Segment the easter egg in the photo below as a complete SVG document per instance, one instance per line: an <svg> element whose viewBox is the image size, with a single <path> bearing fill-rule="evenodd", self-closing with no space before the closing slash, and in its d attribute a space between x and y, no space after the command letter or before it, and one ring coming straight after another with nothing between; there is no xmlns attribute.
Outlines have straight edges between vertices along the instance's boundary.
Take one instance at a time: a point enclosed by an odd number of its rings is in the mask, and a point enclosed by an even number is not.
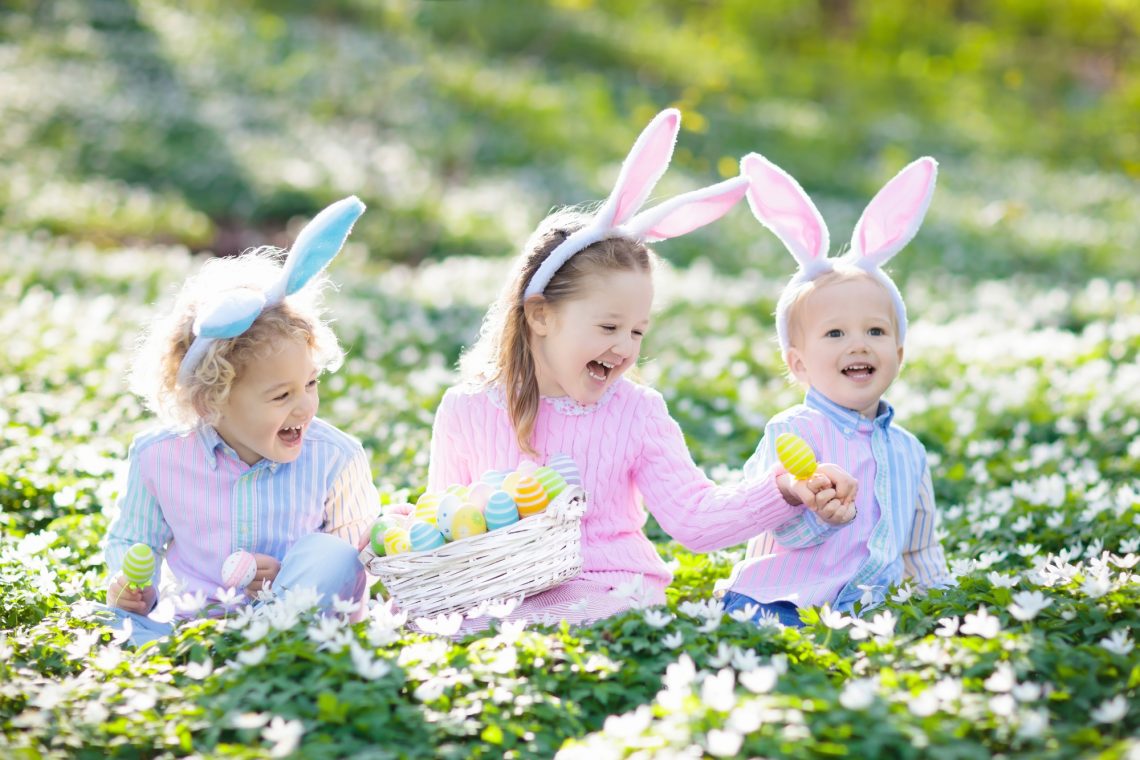
<svg viewBox="0 0 1140 760"><path fill-rule="evenodd" d="M150 546L142 543L135 543L128 550L123 560L122 571L131 586L138 588L144 588L151 585L155 566L155 556Z"/></svg>
<svg viewBox="0 0 1140 760"><path fill-rule="evenodd" d="M223 563L221 572L222 588L244 589L253 581L256 574L256 560L253 554L244 550L238 550L229 555Z"/></svg>
<svg viewBox="0 0 1140 760"><path fill-rule="evenodd" d="M814 453L806 441L792 433L786 432L779 435L776 440L776 455L785 469L799 480L805 480L809 478L815 473L817 465Z"/></svg>
<svg viewBox="0 0 1140 760"><path fill-rule="evenodd" d="M513 491L508 490L515 502L521 518L525 518L543 511L549 503L549 498L541 484L534 478L528 475L523 475L517 482Z"/></svg>
<svg viewBox="0 0 1140 760"><path fill-rule="evenodd" d="M560 473L549 466L545 466L537 469L533 475L537 481L541 484L551 500L557 497L567 486L566 481Z"/></svg>
<svg viewBox="0 0 1140 760"><path fill-rule="evenodd" d="M453 517L451 525L451 530L454 540L458 540L488 532L488 527L483 513L473 505L467 504L460 508Z"/></svg>
<svg viewBox="0 0 1140 760"><path fill-rule="evenodd" d="M379 556L384 556L386 552L384 544L384 534L392 526L388 523L382 520L377 520L372 526L370 532L370 543L373 553Z"/></svg>
<svg viewBox="0 0 1140 760"><path fill-rule="evenodd" d="M512 497L504 491L498 490L491 494L484 510L485 520L488 530L494 530L511 525L519 521L519 512Z"/></svg>
<svg viewBox="0 0 1140 760"><path fill-rule="evenodd" d="M415 551L425 551L437 548L445 544L444 536L432 525L423 521L415 520L408 531L411 549Z"/></svg>
<svg viewBox="0 0 1140 760"><path fill-rule="evenodd" d="M529 475L533 473L538 467L537 463L531 460L525 459L520 461L515 470L517 473Z"/></svg>
<svg viewBox="0 0 1140 760"><path fill-rule="evenodd" d="M456 484L448 487L446 490L446 494L453 494L461 500L465 500L468 493L468 487L460 484Z"/></svg>
<svg viewBox="0 0 1140 760"><path fill-rule="evenodd" d="M385 505L382 510L384 515L395 515L405 517L409 517L414 514L415 506L406 502L401 502Z"/></svg>
<svg viewBox="0 0 1140 760"><path fill-rule="evenodd" d="M383 540L384 542L385 553L390 555L404 553L411 550L409 531L401 527L393 527L385 531Z"/></svg>
<svg viewBox="0 0 1140 760"><path fill-rule="evenodd" d="M426 522L433 525L436 523L436 516L438 505L445 495L437 492L425 492L419 499L416 504L414 512L415 519Z"/></svg>
<svg viewBox="0 0 1140 760"><path fill-rule="evenodd" d="M480 481L489 485L494 489L500 487L508 473L508 471L488 470L481 476Z"/></svg>
<svg viewBox="0 0 1140 760"><path fill-rule="evenodd" d="M524 475L517 472L511 472L505 476L499 487L503 490L513 494L517 487L517 483Z"/></svg>
<svg viewBox="0 0 1140 760"><path fill-rule="evenodd" d="M466 501L471 504L482 510L485 506L492 492L496 489L487 483L479 482L474 484L469 488Z"/></svg>
<svg viewBox="0 0 1140 760"><path fill-rule="evenodd" d="M443 536L446 540L452 540L451 531L451 522L454 515L463 505L464 501L454 494L448 493L440 500L436 509L434 524L436 528Z"/></svg>
<svg viewBox="0 0 1140 760"><path fill-rule="evenodd" d="M565 454L555 454L548 462L547 466L555 470L561 475L568 485L582 485L580 472L573 458Z"/></svg>

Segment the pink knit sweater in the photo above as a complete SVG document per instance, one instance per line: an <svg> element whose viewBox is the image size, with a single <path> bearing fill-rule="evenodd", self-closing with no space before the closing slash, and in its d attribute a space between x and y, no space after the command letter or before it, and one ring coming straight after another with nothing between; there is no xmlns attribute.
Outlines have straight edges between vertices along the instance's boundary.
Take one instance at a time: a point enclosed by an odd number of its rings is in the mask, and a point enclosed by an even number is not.
<svg viewBox="0 0 1140 760"><path fill-rule="evenodd" d="M540 404L533 439L540 465L557 453L569 454L578 463L589 504L582 522L583 573L580 579L527 599L514 616L582 622L618 613L635 601L661 604L672 575L643 531L646 517L641 500L667 533L693 551L704 552L732 546L800 517L802 507L788 505L777 489L773 473L733 487L718 487L693 463L678 425L670 416L663 398L654 390L620 378L595 405L583 406L567 398L544 398ZM510 424L501 388L466 385L450 388L441 401L433 426L428 487L435 490L478 480L486 470L514 468L524 457ZM641 583L641 594L630 593Z"/></svg>

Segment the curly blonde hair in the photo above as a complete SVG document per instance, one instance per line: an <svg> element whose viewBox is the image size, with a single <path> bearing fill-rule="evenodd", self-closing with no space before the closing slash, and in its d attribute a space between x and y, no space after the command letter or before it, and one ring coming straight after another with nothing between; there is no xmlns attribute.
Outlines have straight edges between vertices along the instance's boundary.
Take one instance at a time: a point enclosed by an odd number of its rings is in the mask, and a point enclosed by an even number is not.
<svg viewBox="0 0 1140 760"><path fill-rule="evenodd" d="M130 387L165 424L186 430L202 423L216 424L235 381L250 364L271 354L282 340L301 340L311 349L318 371L331 371L339 367L344 357L336 337L323 318L322 295L331 282L322 274L312 280L305 288L262 312L245 332L235 338L214 340L186 384L178 382L179 367L194 338L192 327L200 309L220 292L244 288L262 291L280 277L284 252L272 247L261 247L234 257L209 259L198 273L185 281L170 312L157 317L143 336L129 376Z"/></svg>

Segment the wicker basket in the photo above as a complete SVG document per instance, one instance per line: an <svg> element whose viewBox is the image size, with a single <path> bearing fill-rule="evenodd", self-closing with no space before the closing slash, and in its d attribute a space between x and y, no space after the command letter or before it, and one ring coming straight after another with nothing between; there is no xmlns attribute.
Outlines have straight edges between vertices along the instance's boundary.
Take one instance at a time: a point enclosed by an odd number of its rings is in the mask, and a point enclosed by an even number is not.
<svg viewBox="0 0 1140 760"><path fill-rule="evenodd" d="M532 595L578 576L582 567L580 521L586 507L586 494L579 486L569 486L544 511L508 527L447 544L434 550L377 557L368 545L359 557L370 573L379 577L400 608L413 617L464 611L488 600Z"/></svg>

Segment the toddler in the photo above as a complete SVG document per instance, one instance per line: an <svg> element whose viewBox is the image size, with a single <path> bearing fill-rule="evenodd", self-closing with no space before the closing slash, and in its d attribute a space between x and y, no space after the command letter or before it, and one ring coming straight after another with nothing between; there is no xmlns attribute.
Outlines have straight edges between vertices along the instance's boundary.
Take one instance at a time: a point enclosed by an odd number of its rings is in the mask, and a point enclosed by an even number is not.
<svg viewBox="0 0 1140 760"><path fill-rule="evenodd" d="M355 439L317 418L319 374L340 364L342 356L337 340L323 319L318 297L326 280L321 271L338 252L365 206L352 196L328 207L302 230L283 267L274 249L259 249L235 258L214 258L184 284L172 313L155 321L132 371L132 387L165 424L163 429L138 435L131 445L126 483L104 547L110 578L106 604L120 629L129 618L136 646L170 632L171 625L147 617L156 604L163 557L169 570L163 590L179 590L202 602L216 602L223 593L222 566L227 556L240 548L254 554L257 575L244 590L250 596L271 588L315 587L326 607L335 598L362 600L367 580L356 551L379 508L366 453ZM127 549L136 542L150 546L157 559L153 583L141 590L128 585L121 570Z"/></svg>
<svg viewBox="0 0 1140 760"><path fill-rule="evenodd" d="M526 599L512 616L579 623L611 616L636 603L663 603L671 574L642 529L646 520L642 499L667 533L697 552L729 546L798 518L807 504L826 522L849 520L850 509L836 493L853 489L853 479L831 464L820 467L826 477L812 488L786 477L778 485L774 470L741 486L717 487L695 465L660 393L624 378L636 362L651 321L653 254L644 242L679 236L721 217L742 197L748 182L741 177L680 196L634 216L668 164L679 125L679 112L665 110L646 128L623 165L614 192L595 215L565 210L547 218L529 240L499 301L487 312L477 344L461 360L465 382L446 391L436 415L432 438L428 488L434 490L479 479L486 470L513 469L525 457L543 464L556 454L571 455L580 470L589 505L581 524L583 565L581 577Z"/></svg>
<svg viewBox="0 0 1140 760"><path fill-rule="evenodd" d="M865 607L882 601L887 588L907 575L923 588L952 584L938 537L938 519L925 449L915 437L894 422L894 410L882 397L898 374L903 358L907 319L901 293L880 267L915 237L933 193L937 164L925 157L905 168L874 197L856 226L850 252L841 258L827 259L829 236L820 214L794 179L759 155L751 154L742 161L742 172L750 178L749 203L756 217L779 237L800 265L782 294L776 309L777 335L789 373L807 390L804 402L773 417L745 471L749 477L763 477L776 462L775 439L788 431L806 440L818 456L838 464L858 480L854 520L843 525L823 523L810 510L750 540L746 559L734 568L724 600L727 611L749 607L758 616L773 613L786 624L801 625L798 608L825 604L846 612L860 599Z"/></svg>

